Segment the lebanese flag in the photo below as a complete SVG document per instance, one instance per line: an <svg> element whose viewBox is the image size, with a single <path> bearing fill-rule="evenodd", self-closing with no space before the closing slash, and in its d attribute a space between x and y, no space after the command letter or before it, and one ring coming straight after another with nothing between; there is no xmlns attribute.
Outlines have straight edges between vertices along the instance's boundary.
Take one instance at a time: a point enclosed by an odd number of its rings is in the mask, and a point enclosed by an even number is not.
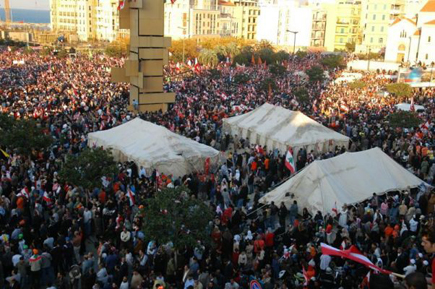
<svg viewBox="0 0 435 289"><path fill-rule="evenodd" d="M333 206L332 210L335 214L337 217L338 213L337 204L335 201L334 208Z"/></svg>
<svg viewBox="0 0 435 289"><path fill-rule="evenodd" d="M340 110L345 112L349 112L349 108L344 104L341 104L340 109Z"/></svg>
<svg viewBox="0 0 435 289"><path fill-rule="evenodd" d="M379 272L385 274L392 274L393 272L383 269L375 265L365 256L364 256L353 244L350 249L346 250L340 250L328 245L324 243L321 243L321 248L322 254L326 255L342 257L342 258L349 259L358 263L362 264L367 267L371 269Z"/></svg>
<svg viewBox="0 0 435 289"><path fill-rule="evenodd" d="M194 67L194 69L195 73L199 74L200 72L200 64L198 63L196 63Z"/></svg>
<svg viewBox="0 0 435 289"><path fill-rule="evenodd" d="M117 8L117 10L122 10L125 6L125 1L121 0L120 0L119 4Z"/></svg>
<svg viewBox="0 0 435 289"><path fill-rule="evenodd" d="M20 194L26 197L27 198L31 197L30 196L29 189L26 187L25 187L21 190Z"/></svg>
<svg viewBox="0 0 435 289"><path fill-rule="evenodd" d="M209 157L207 158L206 158L204 166L204 170L206 175L210 174L209 173L210 167L210 157Z"/></svg>
<svg viewBox="0 0 435 289"><path fill-rule="evenodd" d="M411 98L410 110L411 112L415 112L415 109L414 100L415 99Z"/></svg>
<svg viewBox="0 0 435 289"><path fill-rule="evenodd" d="M49 204L51 204L52 201L47 191L45 191L43 195L43 200Z"/></svg>
<svg viewBox="0 0 435 289"><path fill-rule="evenodd" d="M293 152L291 147L289 147L289 148L286 155L285 160L285 166L290 170L291 174L295 173L296 169L295 162L294 164Z"/></svg>
<svg viewBox="0 0 435 289"><path fill-rule="evenodd" d="M426 122L420 125L420 129L424 132L427 132L428 131L431 124L430 125L429 121L426 121Z"/></svg>
<svg viewBox="0 0 435 289"><path fill-rule="evenodd" d="M127 196L129 200L130 206L134 206L135 204L135 194L129 187L127 194Z"/></svg>

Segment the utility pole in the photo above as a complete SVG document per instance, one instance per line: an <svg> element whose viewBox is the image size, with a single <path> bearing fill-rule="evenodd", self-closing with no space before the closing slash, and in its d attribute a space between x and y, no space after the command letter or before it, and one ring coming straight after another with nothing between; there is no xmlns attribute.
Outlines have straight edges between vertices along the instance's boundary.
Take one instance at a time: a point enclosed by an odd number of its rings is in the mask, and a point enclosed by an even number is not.
<svg viewBox="0 0 435 289"><path fill-rule="evenodd" d="M11 21L11 14L9 0L4 0L5 9L4 7L5 13L5 19L6 23L10 23Z"/></svg>

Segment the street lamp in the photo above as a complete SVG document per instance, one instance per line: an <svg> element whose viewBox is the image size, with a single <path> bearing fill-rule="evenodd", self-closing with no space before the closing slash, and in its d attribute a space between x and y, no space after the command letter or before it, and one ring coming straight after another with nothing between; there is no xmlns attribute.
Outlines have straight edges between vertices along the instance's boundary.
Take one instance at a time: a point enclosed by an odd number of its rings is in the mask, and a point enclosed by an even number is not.
<svg viewBox="0 0 435 289"><path fill-rule="evenodd" d="M182 62L185 63L185 41L186 27L178 27L178 28L183 30L183 39L182 37L183 51Z"/></svg>
<svg viewBox="0 0 435 289"><path fill-rule="evenodd" d="M368 58L367 56L368 61L367 70L369 73L370 69L370 59L371 55L370 57L371 52L371 48L369 46L368 54Z"/></svg>
<svg viewBox="0 0 435 289"><path fill-rule="evenodd" d="M293 54L295 54L296 39L298 31L294 31L286 30L286 32L293 33L294 35L294 41L293 50Z"/></svg>
<svg viewBox="0 0 435 289"><path fill-rule="evenodd" d="M430 79L430 83L432 83L432 79L433 71L435 64L434 62L431 62L431 70Z"/></svg>

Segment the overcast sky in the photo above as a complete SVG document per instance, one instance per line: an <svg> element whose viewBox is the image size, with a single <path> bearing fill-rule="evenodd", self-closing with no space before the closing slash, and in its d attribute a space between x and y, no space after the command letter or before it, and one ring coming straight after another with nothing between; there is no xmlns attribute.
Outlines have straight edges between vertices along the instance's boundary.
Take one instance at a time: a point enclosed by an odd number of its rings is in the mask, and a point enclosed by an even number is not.
<svg viewBox="0 0 435 289"><path fill-rule="evenodd" d="M9 0L11 8L20 9L32 9L45 10L49 10L49 0ZM3 9L4 7L4 1L0 0L0 8Z"/></svg>

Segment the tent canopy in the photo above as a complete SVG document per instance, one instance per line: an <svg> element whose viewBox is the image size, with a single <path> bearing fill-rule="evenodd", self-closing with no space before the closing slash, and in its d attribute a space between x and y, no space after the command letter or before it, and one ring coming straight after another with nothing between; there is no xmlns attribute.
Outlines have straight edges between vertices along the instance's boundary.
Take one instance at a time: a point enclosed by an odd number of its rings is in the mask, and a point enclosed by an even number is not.
<svg viewBox="0 0 435 289"><path fill-rule="evenodd" d="M322 125L300 112L296 111L291 111L284 108L266 103L252 111L245 114L229 118L223 120L223 130L233 135L249 139L250 143L265 146L269 149L278 149L283 153L291 146L296 155L299 148L306 147L308 151L313 150L317 152L326 152L333 149L336 146L344 146L348 148L349 138L334 131Z"/></svg>
<svg viewBox="0 0 435 289"><path fill-rule="evenodd" d="M192 172L204 170L205 159L210 158L210 165L217 163L219 156L219 152L212 148L187 138L174 133L165 128L143 120L139 118L135 119L114 128L108 130L95 132L89 134L89 138L88 145L112 149L115 160L120 161L134 161L138 166L142 166L148 170L157 169L158 171L168 175L170 174L177 177L186 175Z"/></svg>
<svg viewBox="0 0 435 289"><path fill-rule="evenodd" d="M417 187L424 182L412 174L378 148L374 148L362 152L346 153L330 159L313 162L296 175L260 199L260 203L267 204L273 201L278 206L283 202L288 206L296 200L300 209L306 208L313 213L320 211L324 213L332 213L332 208L340 208L345 204L354 204L363 201L372 197L374 192L379 195L392 191L398 191Z"/></svg>
<svg viewBox="0 0 435 289"><path fill-rule="evenodd" d="M399 110L406 111L410 111L411 109L411 104L405 103L399 103L401 104L397 104L396 107ZM414 107L416 111L424 111L425 109L425 107L420 105L415 104Z"/></svg>

